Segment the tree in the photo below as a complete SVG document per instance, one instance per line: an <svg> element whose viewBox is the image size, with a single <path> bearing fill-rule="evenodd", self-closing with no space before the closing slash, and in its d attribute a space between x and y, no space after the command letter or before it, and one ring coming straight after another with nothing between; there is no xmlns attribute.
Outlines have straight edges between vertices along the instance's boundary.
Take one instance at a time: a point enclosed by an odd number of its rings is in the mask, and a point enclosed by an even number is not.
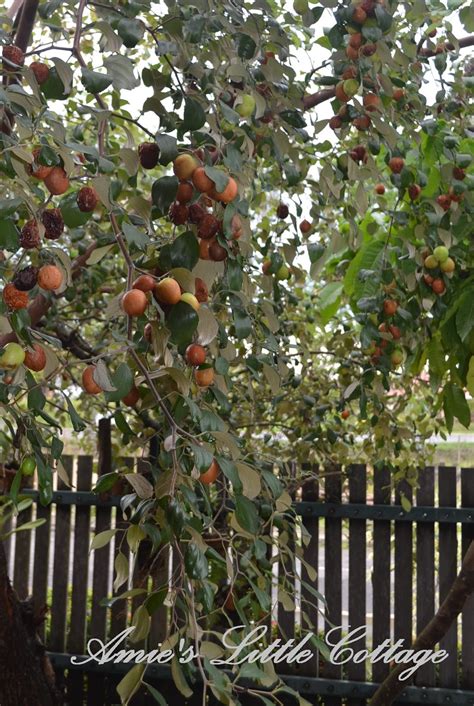
<svg viewBox="0 0 474 706"><path fill-rule="evenodd" d="M109 491L120 479L130 501L130 525L124 536L134 555L144 541L158 554L171 545L178 563L173 609L187 616L182 634L193 645L236 610L242 622L264 621L270 609L271 562L268 557L273 527L293 534L296 520L291 508L292 479L287 444L294 441L301 458L310 446L313 461L343 461L358 447L370 457L392 430L392 445L384 450L398 480L409 456L414 465L443 408L446 427L471 421L465 392L473 389L471 302L472 147L467 111L473 76L460 51L474 43L473 36L454 38L445 6L400 9L391 2L340 3L329 14L333 25L317 37L325 6L296 0L293 12L276 2L175 3L38 2L23 0L12 23L3 22L2 175L5 198L0 204L2 304L0 323L2 425L11 440L9 467L17 470L10 494L17 501L25 468L36 465L42 503L51 501L53 473L63 473L61 429L70 425L77 433L94 423L97 414L113 418L121 443L144 447L153 437L160 452L149 473L139 478L119 470L99 480L97 492ZM196 664L206 689L223 702L238 703L242 689L202 659ZM151 611L166 599L166 589L151 595L133 618L141 638L147 634ZM314 54L318 45L332 52L323 65L305 72L293 58L295 52ZM144 676L135 668L119 687L125 704ZM434 99L423 96L423 79L434 67L440 87ZM128 562L119 554L115 584L118 590L128 574ZM317 120L316 107L331 100L333 118ZM472 31L468 4L457 3L462 25ZM260 423L272 433L285 431L286 436L254 437ZM193 666L184 674L174 672L184 694ZM269 697L277 699L283 685L277 681ZM335 136L317 141L328 124ZM291 571L296 571L295 555L287 548Z"/></svg>

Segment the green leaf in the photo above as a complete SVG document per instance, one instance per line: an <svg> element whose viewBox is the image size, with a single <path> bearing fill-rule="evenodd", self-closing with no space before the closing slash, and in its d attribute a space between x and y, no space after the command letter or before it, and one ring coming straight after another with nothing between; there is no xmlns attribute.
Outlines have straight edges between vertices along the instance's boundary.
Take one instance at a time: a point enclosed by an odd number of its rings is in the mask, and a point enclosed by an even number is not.
<svg viewBox="0 0 474 706"><path fill-rule="evenodd" d="M127 364L122 362L113 373L109 374L113 385L117 389L105 393L106 400L109 402L117 402L121 400L129 393L132 388L134 381L133 373Z"/></svg>
<svg viewBox="0 0 474 706"><path fill-rule="evenodd" d="M143 685L147 688L149 692L160 706L168 706L168 703L162 695L153 687L149 684L143 681Z"/></svg>
<svg viewBox="0 0 474 706"><path fill-rule="evenodd" d="M206 116L204 110L199 102L192 98L186 98L185 105L184 114L182 127L184 131L193 131L198 130L203 127L206 121Z"/></svg>
<svg viewBox="0 0 474 706"><path fill-rule="evenodd" d="M257 47L257 44L251 36L241 33L243 34L238 35L238 55L241 59L248 60L252 59L255 55Z"/></svg>
<svg viewBox="0 0 474 706"><path fill-rule="evenodd" d="M325 326L338 310L340 305L340 299L343 289L343 282L329 282L319 293L318 298L319 308L319 312L322 322Z"/></svg>
<svg viewBox="0 0 474 706"><path fill-rule="evenodd" d="M243 495L237 495L235 503L235 515L238 522L241 527L248 532L254 535L258 532L259 526L259 518L256 506L253 502Z"/></svg>
<svg viewBox="0 0 474 706"><path fill-rule="evenodd" d="M193 270L199 259L199 245L195 235L192 231L187 231L179 236L171 243L169 243L162 247L159 259L159 268L166 272L176 268L184 268L189 271Z"/></svg>
<svg viewBox="0 0 474 706"><path fill-rule="evenodd" d="M208 561L204 553L192 542L190 542L185 553L184 562L187 575L193 579L204 579L208 576L209 570Z"/></svg>
<svg viewBox="0 0 474 706"><path fill-rule="evenodd" d="M19 248L19 233L13 221L6 219L2 219L0 222L0 248L7 250L10 252L17 252Z"/></svg>
<svg viewBox="0 0 474 706"><path fill-rule="evenodd" d="M166 320L166 324L171 333L171 338L172 342L179 346L183 346L191 343L194 333L197 328L199 322L199 318L197 313L190 305L185 302L179 302L173 306Z"/></svg>
<svg viewBox="0 0 474 706"><path fill-rule="evenodd" d="M100 93L110 86L112 83L112 79L108 75L93 71L82 66L82 75L81 80L86 90L90 93L95 94Z"/></svg>
<svg viewBox="0 0 474 706"><path fill-rule="evenodd" d="M241 300L236 295L232 295L229 297L231 305L236 335L236 337L240 340L248 337L252 331L252 324L251 320L243 306Z"/></svg>
<svg viewBox="0 0 474 706"><path fill-rule="evenodd" d="M464 391L453 383L450 382L445 385L443 393L444 400L443 403L446 421L449 430L451 433L453 426L453 417L456 417L465 428L469 428L471 419L470 409L465 397Z"/></svg>
<svg viewBox="0 0 474 706"><path fill-rule="evenodd" d="M121 681L117 687L117 692L121 700L122 706L126 706L129 704L130 700L139 688L142 682L142 678L145 670L145 664L136 664L125 676Z"/></svg>
<svg viewBox="0 0 474 706"><path fill-rule="evenodd" d="M385 245L384 240L375 240L368 243L360 249L351 262L347 269L344 281L344 292L350 296L354 295L357 299L362 296L363 284L358 279L359 270L377 270L380 262Z"/></svg>
<svg viewBox="0 0 474 706"><path fill-rule="evenodd" d="M229 181L229 175L221 170L211 166L205 166L205 172L208 177L214 182L217 192L220 193L224 191Z"/></svg>
<svg viewBox="0 0 474 706"><path fill-rule="evenodd" d="M40 88L44 96L49 100L66 100L70 92L66 90L57 70L55 66L50 66L49 76L46 82L42 84Z"/></svg>
<svg viewBox="0 0 474 706"><path fill-rule="evenodd" d="M126 18L122 18L117 25L117 31L124 44L127 48L133 48L143 37L145 29L143 23L137 20Z"/></svg>
<svg viewBox="0 0 474 706"><path fill-rule="evenodd" d="M124 221L122 224L122 230L126 240L129 245L133 245L141 250L145 250L149 243L150 243L150 239L147 233L133 225Z"/></svg>
<svg viewBox="0 0 474 706"><path fill-rule="evenodd" d="M158 145L160 150L159 163L164 166L168 165L171 162L176 158L178 154L177 143L176 138L170 136L165 134L158 134L155 139L155 140Z"/></svg>
<svg viewBox="0 0 474 706"><path fill-rule="evenodd" d="M106 546L110 543L111 540L115 535L118 530L116 529L110 529L99 533L95 535L91 543L90 550L97 550Z"/></svg>
<svg viewBox="0 0 474 706"><path fill-rule="evenodd" d="M312 264L313 264L322 257L326 250L325 246L319 243L312 243L307 246L308 251L308 255Z"/></svg>
<svg viewBox="0 0 474 706"><path fill-rule="evenodd" d="M176 197L178 186L178 179L174 176L167 176L159 179L154 182L152 188L152 201L159 211L161 215L167 214L170 206L172 204Z"/></svg>
<svg viewBox="0 0 474 706"><path fill-rule="evenodd" d="M78 414L74 407L74 406L69 397L65 395L67 403L68 411L74 431L78 432L82 431L86 428L86 424L82 418Z"/></svg>
<svg viewBox="0 0 474 706"><path fill-rule="evenodd" d="M140 84L140 79L134 75L134 70L135 66L131 59L121 54L114 54L104 59L104 64L110 77L112 78L113 85L116 90L130 90L139 86Z"/></svg>
<svg viewBox="0 0 474 706"><path fill-rule="evenodd" d="M78 208L77 201L77 196L75 193L71 193L61 199L60 203L60 207L64 222L67 227L72 229L77 228L87 223L92 216L92 212L83 212Z"/></svg>
<svg viewBox="0 0 474 706"><path fill-rule="evenodd" d="M188 685L185 678L180 664L177 657L174 657L171 664L171 669L173 680L177 688L184 697L188 699L193 695L193 692Z"/></svg>
<svg viewBox="0 0 474 706"><path fill-rule="evenodd" d="M203 15L196 14L191 17L188 21L184 23L183 28L183 38L186 43L196 44L200 42L202 38L203 33L206 23L206 19Z"/></svg>
<svg viewBox="0 0 474 706"><path fill-rule="evenodd" d="M466 340L466 339L474 328L474 291L469 290L463 294L456 314L456 329L462 341Z"/></svg>
<svg viewBox="0 0 474 706"><path fill-rule="evenodd" d="M109 491L117 482L121 476L116 472L112 472L100 476L94 488L93 487L93 492L98 493L103 493Z"/></svg>
<svg viewBox="0 0 474 706"><path fill-rule="evenodd" d="M296 128L302 128L306 127L306 122L301 112L296 110L288 110L282 111L279 115L283 120L292 126Z"/></svg>
<svg viewBox="0 0 474 706"><path fill-rule="evenodd" d="M202 472L207 470L211 464L213 460L213 454L207 450L204 446L200 446L193 444L190 445L193 454L194 460L195 465L198 470Z"/></svg>

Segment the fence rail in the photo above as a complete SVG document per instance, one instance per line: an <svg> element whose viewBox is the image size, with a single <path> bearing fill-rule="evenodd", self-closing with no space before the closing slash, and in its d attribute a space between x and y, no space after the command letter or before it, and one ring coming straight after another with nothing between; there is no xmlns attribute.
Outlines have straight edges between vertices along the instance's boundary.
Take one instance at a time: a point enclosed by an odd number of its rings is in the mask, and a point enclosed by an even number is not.
<svg viewBox="0 0 474 706"><path fill-rule="evenodd" d="M304 560L319 572L313 586L327 597L327 623L312 607L305 611L320 635L331 625L370 625L369 643L376 645L388 638L410 640L422 629L446 594L459 569L462 554L474 536L474 469L428 468L420 473L419 487L414 494L407 485L392 493L389 471L383 470L370 474L365 466L355 465L338 473L333 472L304 488L294 507L312 541L301 549ZM125 609L121 601L108 608L100 601L112 593L113 562L120 548L113 542L90 557L89 546L95 532L122 526L119 498L95 496L91 489L99 476L112 470L110 429L101 421L99 457L85 456L65 458L65 467L78 491L71 492L60 480L49 507L40 506L36 490L23 491L35 502L17 518L17 525L42 517L47 521L32 532L19 532L7 542L14 586L22 599L32 592L37 600L51 605L51 617L44 636L60 681L66 689L68 706L101 706L118 703L114 690L120 678L120 668L88 666L87 672L70 665L70 656L84 654L87 640L95 636L105 641L125 629L141 597L135 597ZM474 602L471 598L459 620L440 644L451 656L435 670L431 664L420 668L413 687L407 687L397 704L474 704ZM370 673L364 664L350 664L344 667L326 663L317 653L312 661L292 669L286 664L285 680L304 695L325 706L364 706L378 682L384 678L389 666L375 663ZM308 592L301 583L293 587L297 611L287 611L277 599L274 618L285 637L296 637L305 618L301 606ZM186 701L174 690L166 669L150 670L150 680L155 672L166 698L200 706L202 695ZM165 637L169 616L164 605L153 615L150 645L155 647ZM152 585L162 585L167 579L168 564L157 566ZM119 462L137 473L146 468L146 464L130 458ZM401 492L414 503L411 511L401 508ZM133 703L139 706L153 702L140 693ZM141 582L140 567L136 566L130 585ZM299 534L289 541L301 544ZM302 578L309 581L305 567Z"/></svg>

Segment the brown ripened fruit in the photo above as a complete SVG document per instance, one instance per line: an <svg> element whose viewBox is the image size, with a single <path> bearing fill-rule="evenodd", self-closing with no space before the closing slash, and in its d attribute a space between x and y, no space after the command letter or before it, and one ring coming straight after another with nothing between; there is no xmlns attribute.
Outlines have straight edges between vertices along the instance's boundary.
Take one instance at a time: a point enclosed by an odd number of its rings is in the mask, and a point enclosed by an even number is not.
<svg viewBox="0 0 474 706"><path fill-rule="evenodd" d="M346 48L345 51L347 58L352 61L357 61L359 57L359 49L356 48L349 44Z"/></svg>
<svg viewBox="0 0 474 706"><path fill-rule="evenodd" d="M398 102L404 99L405 95L405 90L402 88L396 88L393 90L392 97L394 101Z"/></svg>
<svg viewBox="0 0 474 706"><path fill-rule="evenodd" d="M82 212L92 212L97 205L98 201L98 195L95 189L91 187L86 186L81 188L77 194L76 200L78 208Z"/></svg>
<svg viewBox="0 0 474 706"><path fill-rule="evenodd" d="M409 196L412 201L417 200L421 193L421 186L417 184L410 184L408 188L408 192Z"/></svg>
<svg viewBox="0 0 474 706"><path fill-rule="evenodd" d="M342 79L344 80L353 79L358 77L358 71L356 67L352 65L350 65L345 68L342 74Z"/></svg>
<svg viewBox="0 0 474 706"><path fill-rule="evenodd" d="M232 239L237 240L242 236L243 230L243 226L241 218L239 214L234 214L231 220L231 227Z"/></svg>
<svg viewBox="0 0 474 706"><path fill-rule="evenodd" d="M286 204L282 203L280 203L277 208L276 213L277 217L281 219L285 219L288 217L289 213L289 208Z"/></svg>
<svg viewBox="0 0 474 706"><path fill-rule="evenodd" d="M207 387L213 383L214 379L214 369L211 367L207 367L205 368L196 368L194 372L194 377L196 382L199 387Z"/></svg>
<svg viewBox="0 0 474 706"><path fill-rule="evenodd" d="M359 49L363 43L363 37L361 33L360 32L356 32L356 33L349 35L349 46L350 46L356 49Z"/></svg>
<svg viewBox="0 0 474 706"><path fill-rule="evenodd" d="M202 205L198 204L199 203L194 203L189 206L188 218L190 223L195 224L199 224L203 218L206 214L206 212Z"/></svg>
<svg viewBox="0 0 474 706"><path fill-rule="evenodd" d="M350 416L350 412L348 409L344 409L341 413L341 418L345 420Z"/></svg>
<svg viewBox="0 0 474 706"><path fill-rule="evenodd" d="M38 160L41 149L39 146L38 148L34 149L32 153L33 159L33 163L27 166L27 170L30 175L38 179L43 180L50 174L54 167L39 164Z"/></svg>
<svg viewBox="0 0 474 706"><path fill-rule="evenodd" d="M307 220L305 219L300 223L299 227L300 231L302 234L306 234L310 232L312 228L312 224Z"/></svg>
<svg viewBox="0 0 474 706"><path fill-rule="evenodd" d="M401 337L401 331L399 327L394 325L389 325L389 330L394 340L399 340Z"/></svg>
<svg viewBox="0 0 474 706"><path fill-rule="evenodd" d="M375 190L378 195L383 195L385 192L385 186L381 183L380 183L375 186Z"/></svg>
<svg viewBox="0 0 474 706"><path fill-rule="evenodd" d="M82 384L85 391L89 394L95 395L99 394L103 391L98 384L94 381L93 374L96 368L93 364L85 368L82 375Z"/></svg>
<svg viewBox="0 0 474 706"><path fill-rule="evenodd" d="M50 72L49 67L45 64L41 62L33 62L28 66L33 72L38 83L41 85L47 81L49 77Z"/></svg>
<svg viewBox="0 0 474 706"><path fill-rule="evenodd" d="M168 277L160 281L154 288L154 295L158 301L164 304L173 305L179 302L181 297L181 289L177 281Z"/></svg>
<svg viewBox="0 0 474 706"><path fill-rule="evenodd" d="M209 251L210 246L215 239L214 238L212 239L201 239L199 242L199 258L205 260L210 260Z"/></svg>
<svg viewBox="0 0 474 706"><path fill-rule="evenodd" d="M238 194L238 187L237 183L233 177L230 177L226 187L222 192L218 192L215 188L209 194L216 200L227 204L235 200Z"/></svg>
<svg viewBox="0 0 474 706"><path fill-rule="evenodd" d="M427 274L425 274L424 276L423 274L423 279L426 285L430 287L431 287L432 283L433 283L434 279L431 275Z"/></svg>
<svg viewBox="0 0 474 706"><path fill-rule="evenodd" d="M136 278L132 285L133 289L141 290L143 292L149 292L153 290L155 286L155 279L151 275L143 274Z"/></svg>
<svg viewBox="0 0 474 706"><path fill-rule="evenodd" d="M345 92L343 87L343 83L342 81L336 85L335 91L335 95L338 100L344 103L349 102L350 98Z"/></svg>
<svg viewBox="0 0 474 706"><path fill-rule="evenodd" d="M32 348L27 348L25 352L25 356L24 363L25 367L35 372L41 371L45 368L47 360L46 354L43 348L38 344L34 343Z"/></svg>
<svg viewBox="0 0 474 706"><path fill-rule="evenodd" d="M176 197L176 201L183 204L187 203L192 199L194 192L193 185L189 182L185 181L179 183L177 192Z"/></svg>
<svg viewBox="0 0 474 706"><path fill-rule="evenodd" d="M198 167L194 172L192 176L192 181L195 189L201 193L208 193L213 190L215 186L213 181L209 178L205 172L205 167Z"/></svg>
<svg viewBox="0 0 474 706"><path fill-rule="evenodd" d="M60 269L54 265L44 265L39 269L38 276L38 285L43 289L49 291L57 290L61 285L63 281L63 275Z"/></svg>
<svg viewBox="0 0 474 706"><path fill-rule="evenodd" d="M36 220L32 219L22 226L20 237L20 244L22 248L29 249L38 248L40 245L40 237L38 224Z"/></svg>
<svg viewBox="0 0 474 706"><path fill-rule="evenodd" d="M358 116L353 120L353 124L356 129L360 131L365 131L369 128L371 124L371 120L369 116L365 115L361 116Z"/></svg>
<svg viewBox="0 0 474 706"><path fill-rule="evenodd" d="M431 287L434 293L438 295L442 294L446 291L446 287L444 282L441 278L437 278L432 281Z"/></svg>
<svg viewBox="0 0 474 706"><path fill-rule="evenodd" d="M436 199L437 203L441 206L443 210L447 211L450 208L452 199L450 195L448 194L440 194Z"/></svg>
<svg viewBox="0 0 474 706"><path fill-rule="evenodd" d="M126 406L133 407L137 404L140 398L139 391L134 385L129 392L122 399L122 401Z"/></svg>
<svg viewBox="0 0 474 706"><path fill-rule="evenodd" d="M202 239L210 239L214 237L219 232L220 228L220 222L214 215L210 214L205 214L199 223L198 228L198 236Z"/></svg>
<svg viewBox="0 0 474 706"><path fill-rule="evenodd" d="M355 6L352 15L352 21L358 24L364 24L367 19L367 14L363 9L363 8L359 6Z"/></svg>
<svg viewBox="0 0 474 706"><path fill-rule="evenodd" d="M183 203L175 202L170 206L169 213L169 217L171 221L174 225L184 225L188 220L188 207Z"/></svg>
<svg viewBox="0 0 474 706"><path fill-rule="evenodd" d="M363 96L363 105L367 111L373 111L380 110L382 105L379 96L373 93L368 93Z"/></svg>
<svg viewBox="0 0 474 706"><path fill-rule="evenodd" d="M393 157L389 160L388 165L393 174L399 174L402 170L404 166L404 159L400 157Z"/></svg>
<svg viewBox="0 0 474 706"><path fill-rule="evenodd" d="M25 291L18 290L13 283L9 283L4 286L3 292L3 299L7 307L11 310L17 310L26 308L29 300L28 293Z"/></svg>
<svg viewBox="0 0 474 706"><path fill-rule="evenodd" d="M139 159L141 166L145 169L152 169L157 166L159 159L160 151L157 142L145 142L140 144L138 148L138 153Z"/></svg>
<svg viewBox="0 0 474 706"><path fill-rule="evenodd" d="M383 301L383 306L384 314L387 316L393 316L396 312L398 308L398 302L392 299L387 299Z"/></svg>
<svg viewBox="0 0 474 706"><path fill-rule="evenodd" d="M37 283L38 275L39 268L34 266L28 266L17 272L13 280L13 283L16 288L21 291L29 291L34 288Z"/></svg>
<svg viewBox="0 0 474 706"><path fill-rule="evenodd" d="M60 208L53 208L51 209L46 209L42 215L42 223L45 229L45 238L55 240L60 237L64 230L64 222Z"/></svg>
<svg viewBox="0 0 474 706"><path fill-rule="evenodd" d="M17 66L23 66L25 57L23 50L19 47L15 45L4 45L2 52L2 56L4 60L4 64L10 69L14 68L9 64L13 64Z"/></svg>
<svg viewBox="0 0 474 706"><path fill-rule="evenodd" d="M220 468L216 460L214 458L209 468L205 472L201 474L199 479L202 484L208 485L214 482L218 478Z"/></svg>
<svg viewBox="0 0 474 706"><path fill-rule="evenodd" d="M329 123L329 127L334 130L340 129L342 126L343 122L342 118L338 115L334 115L330 120Z"/></svg>
<svg viewBox="0 0 474 706"><path fill-rule="evenodd" d="M192 344L187 347L185 354L185 358L188 364L196 367L204 364L206 359L206 351L204 347L200 345L196 344Z"/></svg>
<svg viewBox="0 0 474 706"><path fill-rule="evenodd" d="M194 294L199 303L207 303L209 296L208 288L205 282L200 278L196 276L195 283L195 290ZM209 242L208 240L203 242Z"/></svg>
<svg viewBox="0 0 474 706"><path fill-rule="evenodd" d="M64 193L68 190L70 183L67 175L65 171L62 167L56 166L52 170L48 176L44 179L44 183L46 187L52 195L60 195Z"/></svg>
<svg viewBox="0 0 474 706"><path fill-rule="evenodd" d="M377 50L377 48L376 44L366 44L361 47L361 52L364 56L369 57L375 54Z"/></svg>
<svg viewBox="0 0 474 706"><path fill-rule="evenodd" d="M453 178L457 180L464 180L466 176L466 173L464 169L459 167L454 167L453 170Z"/></svg>
<svg viewBox="0 0 474 706"><path fill-rule="evenodd" d="M131 289L125 293L121 301L121 306L124 312L129 316L139 316L143 314L147 308L148 302L146 294L141 289Z"/></svg>
<svg viewBox="0 0 474 706"><path fill-rule="evenodd" d="M227 250L215 240L215 241L211 242L209 249L209 256L212 261L219 262L224 261L228 256Z"/></svg>
<svg viewBox="0 0 474 706"><path fill-rule="evenodd" d="M185 153L178 156L175 160L173 164L173 169L175 174L181 182L183 181L191 179L195 170L198 168L199 164L195 157L192 154Z"/></svg>

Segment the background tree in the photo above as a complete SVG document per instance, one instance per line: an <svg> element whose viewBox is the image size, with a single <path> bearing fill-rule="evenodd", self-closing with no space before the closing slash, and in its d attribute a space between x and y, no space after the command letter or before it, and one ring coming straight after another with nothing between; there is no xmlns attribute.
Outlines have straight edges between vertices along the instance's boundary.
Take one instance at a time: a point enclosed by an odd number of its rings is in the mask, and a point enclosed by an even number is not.
<svg viewBox="0 0 474 706"><path fill-rule="evenodd" d="M32 2L15 3L14 22L2 17L3 66L0 230L2 293L0 326L2 426L11 443L5 465L15 473L10 495L16 502L23 477L36 466L42 502L50 502L55 472L63 476L61 429L81 432L101 415L113 417L120 443L147 447L152 437L159 452L148 473L138 478L119 470L99 481L98 493L121 486L130 527L114 540L128 542L134 556L144 541L158 554L171 545L178 563L173 594L176 631L168 637L199 645L215 621L231 620L234 608L244 625L268 617L272 562L269 556L274 528L294 532L290 492L306 478L293 478L281 450L292 443L302 458L311 447L311 462L344 461L362 450L370 458L391 431L392 446L384 448L396 480L410 471L443 410L446 426L471 422L465 392L472 389L472 142L467 111L473 76L461 53L474 39L452 35L449 7L375 2L314 4L296 0L293 12L279 3L183 2L156 3ZM205 685L220 701L238 703L243 688L215 670L206 657L183 673L173 666L178 686L188 694L187 678L197 669ZM136 612L137 639L147 635L151 612L167 598L162 586ZM306 50L312 62L319 45L332 52L326 62L307 71L294 58ZM123 680L119 693L126 704L144 677L139 666ZM434 68L439 89L434 99L423 96L423 81ZM469 4L455 3L467 33L473 30ZM115 587L123 585L130 567L119 554ZM318 120L316 107L331 100L333 118ZM335 139L320 137L329 124ZM272 699L285 688L276 680ZM329 26L319 37L321 17ZM287 555L296 571L294 552Z"/></svg>

